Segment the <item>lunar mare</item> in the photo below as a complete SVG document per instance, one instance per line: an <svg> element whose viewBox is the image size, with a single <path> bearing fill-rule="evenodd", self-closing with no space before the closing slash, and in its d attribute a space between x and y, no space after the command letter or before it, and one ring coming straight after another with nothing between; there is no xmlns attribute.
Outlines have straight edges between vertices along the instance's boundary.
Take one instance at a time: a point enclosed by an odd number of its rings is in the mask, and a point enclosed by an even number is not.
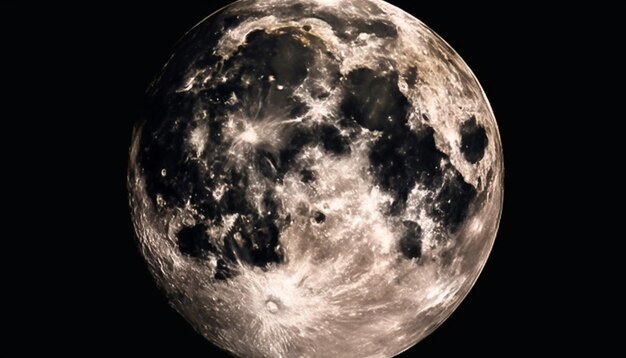
<svg viewBox="0 0 626 358"><path fill-rule="evenodd" d="M134 129L128 176L131 211L140 249L156 282L167 295L170 303L197 331L218 346L239 357L391 357L409 348L434 330L451 314L474 284L490 252L496 234L502 206L503 184L502 148L495 119L479 83L457 53L420 21L392 5L376 0L241 0L213 14L187 33L147 94L145 114Z"/></svg>

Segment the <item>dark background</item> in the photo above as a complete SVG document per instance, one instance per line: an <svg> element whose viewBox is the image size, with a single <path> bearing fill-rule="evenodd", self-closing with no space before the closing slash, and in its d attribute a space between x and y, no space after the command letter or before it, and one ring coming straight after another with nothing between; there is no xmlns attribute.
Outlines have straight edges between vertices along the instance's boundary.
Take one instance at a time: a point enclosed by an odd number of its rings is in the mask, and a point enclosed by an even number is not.
<svg viewBox="0 0 626 358"><path fill-rule="evenodd" d="M52 309L51 330L60 335L54 343L64 350L73 349L86 353L225 356L222 352L199 335L171 308L153 281L137 249L129 212L126 185L126 171L133 121L140 116L144 91L169 57L177 40L195 24L228 2L219 1L191 4L178 1L169 5L140 8L107 5L54 9L67 15L47 20L56 23L53 32L42 31L37 41L57 44L46 56L64 56L57 63L51 82L63 85L44 88L49 92L57 92L52 105L60 114L53 124L73 135L71 143L52 135L50 139L68 161L62 169L69 179L53 188L58 202L71 201L72 213L62 214L70 224L59 229L75 236L70 257L57 264L63 271L63 284L52 292L72 292L58 300L63 302ZM538 128L537 122L566 121L545 108L559 106L548 94L560 90L558 68L566 53L558 44L569 30L554 22L558 15L536 6L516 4L498 5L482 8L467 4L459 6L441 2L403 4L397 1L390 1L423 21L451 45L463 58L478 78L492 105L501 133L505 158L505 195L503 216L493 251L475 286L461 305L443 325L401 357L471 354L538 353L555 344L554 334L564 322L560 317L559 302L549 289L558 286L565 271L548 270L546 264L552 257L545 250L558 228L550 214L559 198L544 195L559 186L558 180L542 171L547 166L558 172L558 164L553 159L566 150L547 146L554 134ZM67 189L77 194L69 200L64 193ZM70 329L55 328L57 322L65 323ZM43 119L42 132L48 128ZM47 9L38 9L44 16Z"/></svg>

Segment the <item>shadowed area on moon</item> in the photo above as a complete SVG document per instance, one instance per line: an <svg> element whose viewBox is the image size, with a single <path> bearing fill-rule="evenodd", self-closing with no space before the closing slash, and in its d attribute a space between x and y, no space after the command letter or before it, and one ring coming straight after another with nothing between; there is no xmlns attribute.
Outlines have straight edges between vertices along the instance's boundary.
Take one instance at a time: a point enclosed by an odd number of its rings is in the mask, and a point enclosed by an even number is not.
<svg viewBox="0 0 626 358"><path fill-rule="evenodd" d="M269 263L281 263L283 258L279 251L279 229L272 216L262 219L264 212L277 212L271 194L266 196L259 214L248 201L246 189L249 185L248 169L226 171L223 167L228 160L225 156L216 156L211 163L189 160L189 146L184 140L191 124L180 121L178 115L192 116L198 101L217 102L233 93L240 99L228 109L234 111L247 103L259 103L259 112L249 120L260 120L279 110L289 113L288 118L296 118L292 111L302 105L290 93L291 89L305 80L314 52L293 37L305 35L298 29L286 28L273 35L261 30L249 34L237 53L224 63L221 71L229 75L217 87L181 98L173 125L159 116L148 121L157 125L156 129L148 128L142 142L139 163L146 171L146 182L149 195L155 203L160 194L168 205L177 206L189 200L201 213L218 224L223 214L242 214L223 242L222 260L230 264L238 259L248 264L264 267ZM371 165L379 184L395 197L390 214L398 215L403 212L409 192L419 183L430 189L442 188L431 200L428 211L453 232L466 216L469 204L476 194L475 189L464 181L452 165L440 165L448 157L436 148L433 129L425 123L417 132L407 127L407 117L412 105L398 88L398 74L394 72L386 74L367 68L358 68L341 80L344 95L340 107L340 122L345 126L356 125L371 131L380 131L383 135L374 143L369 155ZM283 139L288 144L276 154L261 147L254 151L255 167L266 179L276 183L290 169L295 158L305 146L319 145L331 154L342 155L351 154L349 139L341 135L339 126L325 123L311 126L293 125ZM206 258L206 250L218 254L209 241L205 225L201 224L191 229L184 227L178 233L180 252L196 258ZM464 155L475 162L481 158L486 144L485 133L471 118L462 127ZM271 82L259 81L258 85L242 85L241 78L257 79L256 73L271 76L286 89L280 92L271 89ZM218 177L225 177L231 186L217 203L213 197L214 182L208 173ZM400 242L400 251L408 258L418 257L420 240L417 236L411 243L412 249L408 250L406 240ZM207 140L207 147L227 147L233 144L220 138L212 143ZM241 245L232 238L236 233L242 237ZM223 272L216 272L216 277L224 277Z"/></svg>
<svg viewBox="0 0 626 358"><path fill-rule="evenodd" d="M475 117L471 117L471 118L462 123L460 130L462 140L461 143L461 150L466 160L472 163L476 163L482 159L487 145L488 140L485 128L477 124Z"/></svg>
<svg viewBox="0 0 626 358"><path fill-rule="evenodd" d="M398 88L398 73L383 75L368 68L353 71L348 76L345 96L341 106L342 111L345 117L372 131L382 131L382 137L375 142L369 157L379 183L387 190L394 194L394 202L391 210L391 214L400 214L404 209L408 195L418 182L430 189L442 188L438 195L431 199L429 210L436 220L443 222L445 226L454 231L465 218L470 203L476 194L475 189L463 179L452 165L442 166L442 161L447 161L447 156L436 148L433 128L424 123L417 132L409 129L407 125L407 112L411 109L408 101ZM451 176L445 177L446 172L450 172Z"/></svg>
<svg viewBox="0 0 626 358"><path fill-rule="evenodd" d="M162 74L148 92L145 114L134 140L129 179L136 228L148 262L158 281L175 300L174 306L204 335L232 353L244 356L313 356L337 354L341 342L362 356L395 354L431 331L456 304L484 263L498 222L480 218L481 212L499 213L499 174L487 176L487 169L500 163L497 130L477 82L453 84L466 90L441 98L442 79L473 77L460 59L425 27L382 2L345 0L342 10L307 0L292 3L243 1L221 11L192 29L180 42ZM479 246L470 271L458 274L460 247ZM230 341L239 336L265 338L265 342L244 339L239 347ZM374 343L377 332L384 332L387 345ZM431 285L449 296L427 292ZM407 47L417 40L424 49ZM444 53L456 60L443 62ZM154 262L169 262L156 268Z"/></svg>

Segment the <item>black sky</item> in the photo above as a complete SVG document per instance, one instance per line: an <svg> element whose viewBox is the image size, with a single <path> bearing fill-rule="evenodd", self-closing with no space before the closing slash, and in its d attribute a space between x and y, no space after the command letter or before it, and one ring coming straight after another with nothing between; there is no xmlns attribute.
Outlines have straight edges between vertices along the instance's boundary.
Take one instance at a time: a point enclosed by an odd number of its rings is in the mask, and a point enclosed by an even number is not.
<svg viewBox="0 0 626 358"><path fill-rule="evenodd" d="M90 160L73 159L69 169L73 174L72 190L78 192L73 207L85 209L75 217L77 237L75 262L64 263L66 285L74 290L54 319L78 318L58 342L61 347L93 353L200 356L218 357L226 356L197 333L172 309L156 287L136 247L128 206L126 187L126 168L133 121L140 116L144 91L169 57L176 41L195 24L228 2L216 1L188 4L178 1L169 5L140 8L106 5L90 8L72 8L77 13L54 38L44 36L46 41L59 41L58 52L72 51L62 63L55 81L73 89L62 93L65 102L55 102L60 108L65 103L81 103L81 117L65 125L80 133L78 143L68 144L68 154L79 148L90 153ZM390 1L423 21L449 43L467 63L481 83L494 110L501 133L505 158L505 204L500 230L492 253L482 274L464 302L441 327L400 357L426 357L457 354L488 354L533 353L552 339L549 332L562 323L536 308L555 304L541 294L536 277L543 274L536 265L542 253L528 248L543 238L532 229L548 214L550 201L533 203L528 189L552 184L543 177L532 173L550 159L548 154L536 148L543 135L536 124L543 91L554 86L548 77L537 83L536 69L554 66L556 58L544 52L543 29L549 22L540 8L517 4L498 5L488 9L466 3L460 6L441 2L403 4L397 1ZM538 327L530 332L522 329L526 324ZM532 212L522 209L532 205L540 208ZM72 72L73 76L64 77L64 71ZM67 145L58 139L59 147Z"/></svg>

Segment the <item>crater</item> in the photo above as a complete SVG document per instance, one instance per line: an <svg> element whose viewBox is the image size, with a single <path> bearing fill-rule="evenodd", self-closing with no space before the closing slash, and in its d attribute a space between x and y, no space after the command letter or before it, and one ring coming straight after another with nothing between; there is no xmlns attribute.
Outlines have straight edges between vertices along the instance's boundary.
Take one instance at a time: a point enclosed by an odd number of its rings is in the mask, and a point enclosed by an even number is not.
<svg viewBox="0 0 626 358"><path fill-rule="evenodd" d="M275 299L268 299L266 302L266 308L269 313L276 314L279 310L279 305Z"/></svg>
<svg viewBox="0 0 626 358"><path fill-rule="evenodd" d="M326 219L326 215L320 211L316 211L314 214L313 218L315 222L319 224L323 223Z"/></svg>
<svg viewBox="0 0 626 358"><path fill-rule="evenodd" d="M304 183L309 183L315 180L316 176L314 172L312 170L306 169L304 169L300 171L301 181Z"/></svg>

